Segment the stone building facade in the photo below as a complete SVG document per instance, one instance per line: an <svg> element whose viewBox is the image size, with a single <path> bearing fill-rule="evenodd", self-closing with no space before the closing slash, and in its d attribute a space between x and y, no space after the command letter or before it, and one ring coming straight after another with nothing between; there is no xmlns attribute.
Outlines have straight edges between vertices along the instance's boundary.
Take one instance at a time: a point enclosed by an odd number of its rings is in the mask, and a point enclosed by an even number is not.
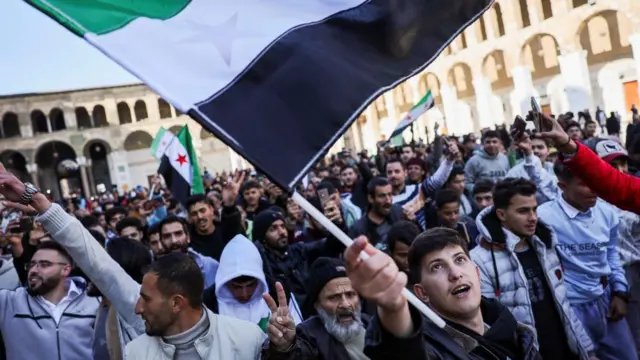
<svg viewBox="0 0 640 360"><path fill-rule="evenodd" d="M131 188L138 185L148 186L148 177L157 171L158 163L151 155L150 144L161 126L175 133L184 125L188 125L200 158L200 167L214 172L245 166L243 160L187 116L181 114L164 100L144 85L127 86L38 94L26 94L0 97L0 162L24 179L32 181L58 198L81 188L86 193L96 194L101 189L111 189L114 185L121 189Z"/></svg>

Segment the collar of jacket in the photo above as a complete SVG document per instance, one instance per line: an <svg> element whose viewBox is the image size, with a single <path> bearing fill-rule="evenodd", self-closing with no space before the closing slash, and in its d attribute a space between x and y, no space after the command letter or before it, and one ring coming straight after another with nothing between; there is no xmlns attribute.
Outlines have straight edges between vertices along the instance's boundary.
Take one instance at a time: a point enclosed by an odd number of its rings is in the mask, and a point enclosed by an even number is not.
<svg viewBox="0 0 640 360"><path fill-rule="evenodd" d="M513 253L515 247L520 240L515 234L504 228L498 218L494 207L490 207L483 210L478 216L476 222L479 231L482 236L480 240L479 245L484 248L489 250L491 249L503 251L507 249ZM535 232L532 239L547 248L552 248L555 235L550 228L539 219L538 219Z"/></svg>
<svg viewBox="0 0 640 360"><path fill-rule="evenodd" d="M214 331L216 327L217 319L210 310L203 306L203 311L205 311L210 323L209 328L206 333L199 338L195 340L194 345L202 359L209 359L209 353L213 345L214 337L215 336ZM152 338L159 342L163 353L169 359L174 359L176 349L173 345L166 343L160 336L156 336Z"/></svg>

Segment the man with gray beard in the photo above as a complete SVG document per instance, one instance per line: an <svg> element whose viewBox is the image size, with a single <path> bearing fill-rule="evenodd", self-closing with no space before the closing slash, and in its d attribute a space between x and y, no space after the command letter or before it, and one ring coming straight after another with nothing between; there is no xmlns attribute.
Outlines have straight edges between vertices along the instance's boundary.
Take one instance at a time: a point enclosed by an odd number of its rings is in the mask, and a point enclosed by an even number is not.
<svg viewBox="0 0 640 360"><path fill-rule="evenodd" d="M368 359L363 352L365 341L366 326L371 318L367 315L361 313L360 299L346 274L344 262L340 259L320 257L311 265L307 282L308 295L303 306L303 313L317 313L296 327L296 337L286 351L279 351L269 344L265 345L262 359L277 360L355 360Z"/></svg>

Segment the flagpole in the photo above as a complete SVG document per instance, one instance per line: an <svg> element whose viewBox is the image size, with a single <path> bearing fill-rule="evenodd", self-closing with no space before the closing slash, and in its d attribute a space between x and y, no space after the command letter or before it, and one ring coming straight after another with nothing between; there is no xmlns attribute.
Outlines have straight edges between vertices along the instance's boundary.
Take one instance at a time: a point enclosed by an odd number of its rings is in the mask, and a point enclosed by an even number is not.
<svg viewBox="0 0 640 360"><path fill-rule="evenodd" d="M291 198L298 203L305 212L311 216L333 235L342 243L347 247L352 246L353 240L310 203L298 192L294 191ZM403 294L411 304L421 312L436 325L441 328L445 328L446 324L443 319L439 316L405 287L403 290ZM364 252L360 252L360 258L364 260L368 259L369 255Z"/></svg>

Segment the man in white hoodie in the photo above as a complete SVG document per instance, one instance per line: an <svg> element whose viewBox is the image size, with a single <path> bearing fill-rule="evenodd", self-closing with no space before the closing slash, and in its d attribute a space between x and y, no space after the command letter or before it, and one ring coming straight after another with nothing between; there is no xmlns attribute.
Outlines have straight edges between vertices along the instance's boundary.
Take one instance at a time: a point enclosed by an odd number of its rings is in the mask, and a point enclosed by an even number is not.
<svg viewBox="0 0 640 360"><path fill-rule="evenodd" d="M263 263L259 251L253 243L242 235L237 235L226 245L220 258L220 263L215 280L215 285L206 290L204 296L204 304L215 313L247 321L257 325L266 333L268 321L271 314L269 307L263 298L263 294L272 292L272 298L277 298L274 284L269 285L263 269ZM298 309L290 303L290 308L297 325L301 320Z"/></svg>

